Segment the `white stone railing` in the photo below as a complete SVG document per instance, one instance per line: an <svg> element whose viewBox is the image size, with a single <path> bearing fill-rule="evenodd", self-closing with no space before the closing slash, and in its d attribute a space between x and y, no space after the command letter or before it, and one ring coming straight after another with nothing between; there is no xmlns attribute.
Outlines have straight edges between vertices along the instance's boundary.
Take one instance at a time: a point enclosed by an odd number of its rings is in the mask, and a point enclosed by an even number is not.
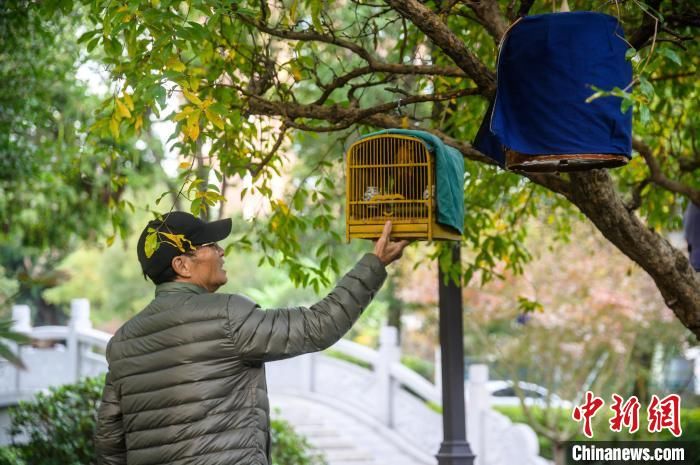
<svg viewBox="0 0 700 465"><path fill-rule="evenodd" d="M395 440L408 453L422 463L433 464L442 438L442 425L440 416L426 405L425 400L442 406L440 376L432 383L399 362L401 356L396 327L383 327L381 331L377 351L345 339L337 342L331 349L370 365L369 370L340 360L333 360L323 353L309 354L292 359L268 364L268 377L271 393L306 392L315 398L359 417L370 417L381 422L387 428L397 433ZM471 365L469 373L467 413L466 417L468 440L477 456L476 465L542 465L550 463L539 456L539 446L536 434L528 425L514 424L505 416L491 409L489 393L487 389L488 369L485 365ZM436 356L436 376L441 373L439 350ZM419 395L420 399L406 391Z"/></svg>
<svg viewBox="0 0 700 465"><path fill-rule="evenodd" d="M14 404L18 400L29 397L34 393L52 386L75 382L82 377L97 375L106 371L107 365L103 354L106 346L112 335L92 328L89 301L85 299L74 299L71 303L71 314L68 326L49 326L31 327L31 309L25 305L15 305L12 310L13 330L25 334L37 343L38 348L26 345L14 346L14 350L26 366L26 370L18 369L6 362L0 363L0 405ZM48 341L52 342L42 349Z"/></svg>

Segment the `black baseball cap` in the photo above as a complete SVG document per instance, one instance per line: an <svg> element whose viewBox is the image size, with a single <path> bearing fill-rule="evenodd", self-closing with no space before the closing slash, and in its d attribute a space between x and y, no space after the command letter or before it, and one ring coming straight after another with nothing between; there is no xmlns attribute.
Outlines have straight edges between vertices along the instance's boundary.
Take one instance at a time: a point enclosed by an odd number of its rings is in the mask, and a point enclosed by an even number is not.
<svg viewBox="0 0 700 465"><path fill-rule="evenodd" d="M232 227L232 222L230 218L209 222L204 221L187 212L174 211L162 215L157 219L151 220L143 230L137 244L137 255L144 274L157 284L164 281L163 275L170 271L172 259L187 252L194 250L195 246L222 240L230 234ZM157 248L148 256L146 249L146 242L148 235L156 234ZM169 240L173 237L179 237L179 240Z"/></svg>

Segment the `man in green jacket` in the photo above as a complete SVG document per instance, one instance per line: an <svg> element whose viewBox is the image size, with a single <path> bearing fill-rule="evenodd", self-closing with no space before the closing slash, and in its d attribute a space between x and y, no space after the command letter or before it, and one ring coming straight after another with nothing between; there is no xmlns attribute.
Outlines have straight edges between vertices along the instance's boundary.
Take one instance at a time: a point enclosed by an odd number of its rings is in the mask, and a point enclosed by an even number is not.
<svg viewBox="0 0 700 465"><path fill-rule="evenodd" d="M269 408L264 363L326 349L342 337L351 327L382 285L386 275L385 267L400 257L407 241L390 241L391 223L386 224L381 238L376 242L373 254L366 254L338 283L331 293L311 307L294 307L262 311L255 303L240 295L214 293L228 280L223 265L223 249L217 245L231 232L231 219L206 223L187 213L173 211L160 220L151 221L143 232L137 246L138 257L144 272L156 285L155 298L147 307L121 327L109 342L106 355L109 367L99 413L95 440L99 464L158 465L270 465Z"/></svg>

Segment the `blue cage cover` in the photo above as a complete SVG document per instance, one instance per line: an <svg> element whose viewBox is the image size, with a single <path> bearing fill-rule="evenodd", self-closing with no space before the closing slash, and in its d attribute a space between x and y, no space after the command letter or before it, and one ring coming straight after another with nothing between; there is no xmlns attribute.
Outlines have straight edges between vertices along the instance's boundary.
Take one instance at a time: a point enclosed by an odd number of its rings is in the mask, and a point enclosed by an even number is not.
<svg viewBox="0 0 700 465"><path fill-rule="evenodd" d="M592 86L605 90L626 87L632 80L631 64L624 58L628 45L624 39L623 29L615 17L589 11L536 15L522 18L507 33L499 53L497 72L497 91L495 99L491 104L475 140L475 147L503 166L505 162L503 148L509 148L526 155L573 154L599 153L631 156L631 133L632 111L620 112L621 99L617 97L602 97L586 103L587 99L595 92Z"/></svg>

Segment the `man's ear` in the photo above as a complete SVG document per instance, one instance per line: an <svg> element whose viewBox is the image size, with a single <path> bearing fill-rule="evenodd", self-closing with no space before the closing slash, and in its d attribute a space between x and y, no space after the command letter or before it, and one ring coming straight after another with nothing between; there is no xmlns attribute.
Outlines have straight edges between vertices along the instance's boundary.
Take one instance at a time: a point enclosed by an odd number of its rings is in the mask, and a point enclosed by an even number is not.
<svg viewBox="0 0 700 465"><path fill-rule="evenodd" d="M180 255L173 258L171 262L171 266L177 275L184 278L188 278L191 277L191 271L190 262L185 255Z"/></svg>

